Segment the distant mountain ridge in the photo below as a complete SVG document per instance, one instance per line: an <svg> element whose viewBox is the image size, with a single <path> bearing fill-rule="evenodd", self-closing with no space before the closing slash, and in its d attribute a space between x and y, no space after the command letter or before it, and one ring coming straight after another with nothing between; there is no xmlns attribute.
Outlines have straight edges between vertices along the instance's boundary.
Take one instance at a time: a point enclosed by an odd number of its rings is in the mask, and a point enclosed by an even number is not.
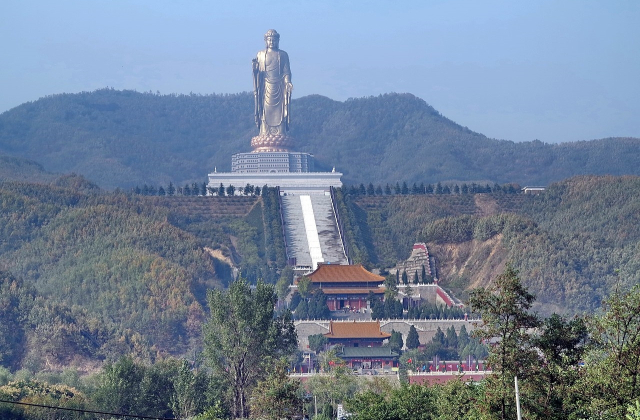
<svg viewBox="0 0 640 420"><path fill-rule="evenodd" d="M249 93L226 95L163 95L102 89L92 92L54 95L21 105L0 115L0 155L29 159L40 163L46 171L63 173L76 172L106 188L125 188L146 183L153 185L180 184L205 181L207 172L229 170L231 154L250 150L250 138L257 133L253 120L253 96ZM511 141L490 139L444 117L424 101L410 94L393 94L337 102L317 94L293 100L291 134L296 140L296 150L315 154L321 170L336 169L343 172L345 183L393 184L400 182L470 181L545 185L576 175L591 174L640 175L640 138L614 138L549 145L539 141L516 143Z"/></svg>

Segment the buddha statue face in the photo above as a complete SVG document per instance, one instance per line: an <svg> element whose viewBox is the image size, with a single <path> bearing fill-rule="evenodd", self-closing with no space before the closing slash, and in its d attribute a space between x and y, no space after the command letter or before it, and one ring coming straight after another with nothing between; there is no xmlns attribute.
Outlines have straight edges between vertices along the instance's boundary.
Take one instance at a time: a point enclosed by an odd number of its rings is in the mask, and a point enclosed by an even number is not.
<svg viewBox="0 0 640 420"><path fill-rule="evenodd" d="M266 47L269 49L277 50L279 47L279 39L280 37L278 33L274 30L269 30L264 36Z"/></svg>
<svg viewBox="0 0 640 420"><path fill-rule="evenodd" d="M277 37L270 36L265 38L266 47L269 49L277 50L279 46L279 41Z"/></svg>

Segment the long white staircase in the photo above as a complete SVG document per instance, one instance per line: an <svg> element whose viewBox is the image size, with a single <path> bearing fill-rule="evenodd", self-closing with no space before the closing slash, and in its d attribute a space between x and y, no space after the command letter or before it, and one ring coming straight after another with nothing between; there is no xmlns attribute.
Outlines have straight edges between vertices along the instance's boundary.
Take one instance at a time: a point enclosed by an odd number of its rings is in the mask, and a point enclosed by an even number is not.
<svg viewBox="0 0 640 420"><path fill-rule="evenodd" d="M316 270L318 263L348 264L336 222L330 195L290 195L281 197L281 201L288 258L297 260L295 266L300 270Z"/></svg>

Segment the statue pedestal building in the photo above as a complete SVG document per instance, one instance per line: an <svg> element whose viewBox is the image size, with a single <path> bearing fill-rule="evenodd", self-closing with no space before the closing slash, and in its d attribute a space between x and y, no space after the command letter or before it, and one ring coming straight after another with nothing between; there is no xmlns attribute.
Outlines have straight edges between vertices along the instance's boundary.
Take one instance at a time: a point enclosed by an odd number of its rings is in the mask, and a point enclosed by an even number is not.
<svg viewBox="0 0 640 420"><path fill-rule="evenodd" d="M222 185L226 188L232 184L237 192L242 190L247 184L259 187L280 187L281 194L326 194L331 187L342 187L341 172L314 172L314 160L311 154L291 151L293 140L287 133L289 126L289 112L292 88L290 64L287 53L279 49L279 34L274 30L269 30L265 35L266 49L259 52L253 62L253 75L255 106L255 121L260 133L251 140L252 152L233 154L231 172L224 173L215 171L208 175L208 188L217 189Z"/></svg>
<svg viewBox="0 0 640 420"><path fill-rule="evenodd" d="M314 157L310 154L306 153L283 151L240 153L232 155L232 172L213 172L208 175L208 187L215 190L222 184L225 188L232 184L237 191L241 190L248 184L262 188L265 184L270 187L279 186L281 194L295 195L308 194L326 194L331 187L337 188L342 186L341 178L342 174L338 172L314 172Z"/></svg>

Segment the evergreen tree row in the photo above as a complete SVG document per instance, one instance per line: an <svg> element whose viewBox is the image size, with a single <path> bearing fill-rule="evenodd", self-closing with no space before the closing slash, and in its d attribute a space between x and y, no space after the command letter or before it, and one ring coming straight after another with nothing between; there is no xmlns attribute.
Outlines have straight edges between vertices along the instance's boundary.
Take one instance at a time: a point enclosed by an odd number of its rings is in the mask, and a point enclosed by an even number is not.
<svg viewBox="0 0 640 420"><path fill-rule="evenodd" d="M474 183L450 184L443 184L439 182L436 184L413 183L412 187L408 186L407 181L401 184L398 182L394 185L387 184L383 187L380 185L374 186L372 182L366 186L362 183L358 185L343 186L344 193L356 196L372 196L395 195L409 195L432 194L440 195L445 194L467 194L490 193L498 193L515 194L520 193L521 189L518 184L508 184L500 185L496 183L493 186L489 184L482 185Z"/></svg>
<svg viewBox="0 0 640 420"><path fill-rule="evenodd" d="M232 196L236 195L251 196L261 196L261 188L248 184L243 189L237 189L232 185L225 187L222 183L218 188L208 187L206 182L199 184L194 182L190 185L186 184L182 187L176 187L171 181L166 187L160 186L156 187L152 185L135 186L131 190L132 194L147 196Z"/></svg>

